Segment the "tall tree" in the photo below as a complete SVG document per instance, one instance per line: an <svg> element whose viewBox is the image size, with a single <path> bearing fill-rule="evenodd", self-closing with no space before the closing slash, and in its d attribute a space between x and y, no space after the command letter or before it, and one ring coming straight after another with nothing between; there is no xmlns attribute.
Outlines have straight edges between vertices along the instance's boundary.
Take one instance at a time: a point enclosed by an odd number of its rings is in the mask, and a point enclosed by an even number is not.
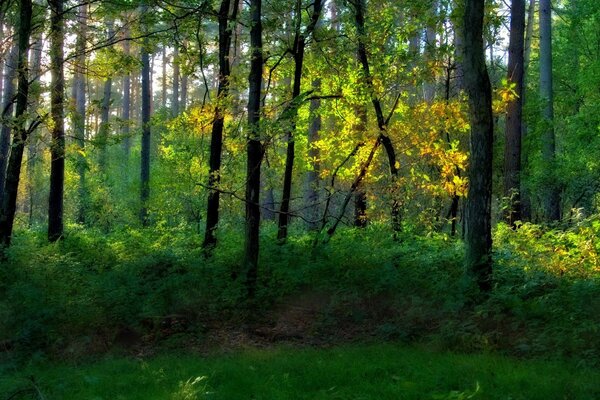
<svg viewBox="0 0 600 400"><path fill-rule="evenodd" d="M10 246L16 209L17 198L24 150L28 134L34 126L26 126L24 120L28 104L29 81L28 70L28 61L27 57L30 37L32 29L32 0L20 0L19 5L18 50L17 74L18 78L18 87L17 91L15 117L17 122L13 135L13 144L8 164L6 178L5 189L0 212L0 245L6 247Z"/></svg>
<svg viewBox="0 0 600 400"><path fill-rule="evenodd" d="M543 204L545 218L549 221L555 221L560 219L560 198L559 189L556 184L556 180L553 174L556 166L556 141L554 127L554 105L553 86L552 63L552 13L550 0L540 0L539 19L540 41L539 49L540 55L540 96L542 103L542 117L543 121L542 146L542 155L544 163L548 172L544 183Z"/></svg>
<svg viewBox="0 0 600 400"><path fill-rule="evenodd" d="M148 215L148 203L150 195L150 141L151 137L150 124L151 100L150 81L150 64L149 41L146 35L141 46L141 59L142 63L141 78L141 117L142 131L141 154L140 183L140 220L143 226L147 226L149 222ZM148 11L148 6L144 3L141 8L142 20L146 19ZM145 31L147 29L143 23Z"/></svg>
<svg viewBox="0 0 600 400"><path fill-rule="evenodd" d="M112 93L112 76L109 75L104 82L103 91L103 95L101 105L101 120L99 129L98 138L100 148L99 163L100 170L102 173L106 173L107 163L107 148L110 129L110 124L109 120L110 114L110 109ZM107 19L106 23L107 29L107 40L111 42L114 40L114 29L113 25L114 23L112 19Z"/></svg>
<svg viewBox="0 0 600 400"><path fill-rule="evenodd" d="M250 0L250 20L251 24L250 41L251 57L249 79L248 119L247 152L246 187L245 193L246 213L244 260L245 276L248 295L251 299L255 293L258 270L260 215L260 182L261 166L264 150L261 140L260 114L261 110L261 94L263 63L262 12L262 0Z"/></svg>
<svg viewBox="0 0 600 400"><path fill-rule="evenodd" d="M220 194L218 186L220 182L221 164L224 124L225 117L224 110L229 93L229 84L231 72L231 64L230 55L233 32L233 26L230 22L236 20L239 7L239 0L222 0L218 15L219 33L219 77L218 90L211 136L208 185L209 191L207 205L206 227L203 247L207 249L216 245L216 230L219 220L219 206Z"/></svg>
<svg viewBox="0 0 600 400"><path fill-rule="evenodd" d="M64 7L63 0L48 0L51 12L50 25L50 52L52 79L51 90L52 138L50 149L51 159L50 186L48 216L48 237L49 241L55 241L63 236L63 201L65 170L64 102L64 72L63 68L64 58L64 26L63 15Z"/></svg>
<svg viewBox="0 0 600 400"><path fill-rule="evenodd" d="M506 134L504 168L504 195L509 201L505 214L506 221L513 226L521 217L520 193L521 189L521 165L523 97L524 58L525 0L512 0L511 13L508 72L508 81L514 84L515 98L508 105L506 124Z"/></svg>
<svg viewBox="0 0 600 400"><path fill-rule="evenodd" d="M303 72L303 67L305 54L306 40L313 32L318 23L323 5L321 0L316 0L312 1L313 9L310 22L303 32L301 25L302 19L302 0L296 0L295 15L295 28L294 39L291 52L294 60L294 77L292 93L292 99L289 106L290 110L289 121L288 127L286 133L287 143L286 162L284 176L283 190L278 223L278 240L284 240L287 238L291 192L292 186L293 170L295 155L295 143L294 134L298 112Z"/></svg>
<svg viewBox="0 0 600 400"><path fill-rule="evenodd" d="M179 113L179 95L180 81L180 77L179 50L177 42L175 45L172 64L173 66L173 71L172 94L172 114L175 118Z"/></svg>
<svg viewBox="0 0 600 400"><path fill-rule="evenodd" d="M131 146L130 130L131 122L130 124L131 112L131 74L129 70L123 78L123 92L122 115L121 117L124 122L122 131L123 139L123 149L127 160L130 154ZM126 56L129 56L131 51L131 46L129 38L129 30L125 30L125 39L123 45L124 52Z"/></svg>
<svg viewBox="0 0 600 400"><path fill-rule="evenodd" d="M2 121L0 132L0 199L3 197L8 159L10 151L11 131L11 127L14 110L15 84L17 76L17 67L19 52L18 44L15 42L12 47L6 60L5 71L3 79L4 92L2 106Z"/></svg>
<svg viewBox="0 0 600 400"><path fill-rule="evenodd" d="M492 245L491 228L492 168L493 146L493 131L492 96L491 85L485 60L483 35L484 1L478 0L465 0L464 17L462 21L463 54L462 65L464 72L463 84L468 95L471 127L469 176L469 187L465 210L465 245L466 249L465 260L467 274L474 278L481 292L489 292L492 287L492 266L491 249Z"/></svg>
<svg viewBox="0 0 600 400"><path fill-rule="evenodd" d="M87 162L85 154L86 109L86 78L85 74L86 66L86 58L85 54L87 37L87 4L79 5L77 20L77 37L75 45L76 55L74 66L74 73L73 86L75 106L72 112L72 124L74 133L76 150L76 168L78 176L78 201L76 218L77 222L82 224L86 223L87 185L86 180Z"/></svg>

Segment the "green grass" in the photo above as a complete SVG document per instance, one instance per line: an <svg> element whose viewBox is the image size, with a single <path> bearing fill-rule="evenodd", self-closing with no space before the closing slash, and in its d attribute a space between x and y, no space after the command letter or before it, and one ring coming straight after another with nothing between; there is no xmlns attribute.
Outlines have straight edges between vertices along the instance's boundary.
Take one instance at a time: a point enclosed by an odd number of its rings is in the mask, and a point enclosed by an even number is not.
<svg viewBox="0 0 600 400"><path fill-rule="evenodd" d="M32 386L28 377L34 377L38 389L47 400L122 399L269 399L469 399L600 399L600 370L585 369L569 362L524 361L488 355L461 355L449 353L435 353L419 348L408 348L388 344L317 350L280 349L256 350L204 358L192 355L165 355L142 361L123 358L109 358L90 364L77 365L50 363L31 365L18 371L7 367L0 369L0 392L5 399L16 391Z"/></svg>

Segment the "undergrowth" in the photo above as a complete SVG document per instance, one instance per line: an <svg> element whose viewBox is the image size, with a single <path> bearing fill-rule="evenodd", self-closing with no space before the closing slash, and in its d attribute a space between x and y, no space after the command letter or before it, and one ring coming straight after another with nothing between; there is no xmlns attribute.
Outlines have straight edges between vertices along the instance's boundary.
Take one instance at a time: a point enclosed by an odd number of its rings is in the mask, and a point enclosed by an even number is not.
<svg viewBox="0 0 600 400"><path fill-rule="evenodd" d="M498 226L495 233L494 292L484 303L472 308L465 299L462 266L462 242L444 235L417 236L406 234L395 242L382 226L343 230L327 244L313 249L311 235L293 232L285 245L276 244L274 226L263 230L257 299L258 308L266 319L283 299L309 291L327 293L330 298L313 335L332 336L328 328L344 329L356 324L366 326L369 334L385 339L428 343L436 348L478 352L495 351L519 356L572 357L589 364L600 363L600 343L596 340L600 327L600 273L598 258L600 222L587 222L569 230L545 230L538 226L526 224L514 231L503 225ZM43 233L18 233L6 261L0 268L0 338L2 345L19 353L66 351L74 341L89 350L98 339L103 342L98 351L107 351L127 331L138 332L147 342L161 336L156 334L165 319L184 320L185 331L199 338L210 333L210 321L243 321L245 308L241 266L242 236L232 232L219 236L219 245L212 257L206 259L200 249L201 237L189 229L125 229L106 235L96 231L71 227L64 240L55 244L47 244Z"/></svg>

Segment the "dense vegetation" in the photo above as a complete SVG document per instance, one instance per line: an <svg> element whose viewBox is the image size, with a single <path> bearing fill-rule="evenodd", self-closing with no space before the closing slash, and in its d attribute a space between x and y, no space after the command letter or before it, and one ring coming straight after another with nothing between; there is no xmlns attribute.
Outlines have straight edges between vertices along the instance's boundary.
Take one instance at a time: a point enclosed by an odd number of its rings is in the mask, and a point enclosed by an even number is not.
<svg viewBox="0 0 600 400"><path fill-rule="evenodd" d="M600 4L595 0L440 0L142 1L10 0L0 2L0 372L9 372L0 391L36 396L37 380L23 383L20 369L44 380L43 392L58 398L95 395L82 387L68 394L57 379L60 363L111 354L126 357L86 367L103 388L97 395L109 396L108 370L133 368L131 386L150 380L128 356L150 357L148 366L165 362L186 370L145 388L148 397L209 398L208 392L235 394L214 369L236 370L265 356L276 366L260 365L255 375L268 374L289 362L290 373L303 375L302 366L337 354L342 360L322 368L344 369L354 356L372 364L363 377L357 368L347 375L366 378L365 398L392 398L405 378L394 378L392 358L376 359L385 350L399 357L415 357L415 379L434 379L420 370L433 362L445 368L463 356L429 354L425 351L497 354L489 358L464 355L487 371L499 355L515 357L505 365L520 364L522 358L552 359L546 370L558 379L541 392L539 386L511 385L539 377L530 363L494 382L489 374L466 381L458 368L446 384L404 387L409 398L551 398L592 398L599 395L598 386L580 377L600 365L600 273L599 136ZM196 382L192 355L179 363L175 357L183 349L201 353L282 344L323 348L340 343L349 346L323 354L320 350L270 352L207 359ZM319 378L307 376L304 388L299 380L264 397L348 398L354 386L337 382L327 389ZM389 341L413 348L351 346L347 343ZM258 379L257 393L270 385Z"/></svg>

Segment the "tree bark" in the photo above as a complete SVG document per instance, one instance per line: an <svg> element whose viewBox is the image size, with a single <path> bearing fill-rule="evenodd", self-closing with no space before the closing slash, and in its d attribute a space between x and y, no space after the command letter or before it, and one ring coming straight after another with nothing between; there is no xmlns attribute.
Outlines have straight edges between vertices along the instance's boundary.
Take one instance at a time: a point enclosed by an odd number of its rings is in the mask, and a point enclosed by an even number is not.
<svg viewBox="0 0 600 400"><path fill-rule="evenodd" d="M249 80L248 119L247 156L246 209L245 246L243 264L245 268L246 286L249 298L254 298L258 273L260 216L260 172L264 149L261 140L260 114L261 110L261 90L263 63L263 50L262 27L262 0L250 0L251 25L250 40L251 56Z"/></svg>
<svg viewBox="0 0 600 400"><path fill-rule="evenodd" d="M464 77L463 82L469 98L471 132L469 176L469 188L465 210L465 245L466 249L465 260L467 274L475 280L480 291L484 293L491 291L492 286L491 229L492 169L493 145L493 123L491 86L485 60L483 34L484 2L480 0L466 0L463 23L463 61Z"/></svg>
<svg viewBox="0 0 600 400"><path fill-rule="evenodd" d="M314 145L319 139L319 135L322 123L322 119L319 113L320 103L320 99L312 99L310 103L310 114L312 119L309 127L308 138L308 155L310 167L306 176L304 200L306 209L305 216L309 230L317 230L319 226L318 220L320 207L319 206L319 193L320 181L319 177L320 171L320 150ZM321 87L321 79L313 79L312 86L313 90L320 91Z"/></svg>
<svg viewBox="0 0 600 400"><path fill-rule="evenodd" d="M560 219L560 199L559 190L556 184L555 170L556 166L556 143L554 127L553 81L552 70L552 21L551 0L540 0L539 20L540 32L540 96L542 103L542 117L544 128L542 135L542 156L547 173L545 174L543 200L544 211L546 220L551 221L556 221Z"/></svg>
<svg viewBox="0 0 600 400"><path fill-rule="evenodd" d="M306 40L308 36L312 34L319 20L322 9L322 4L321 0L314 0L313 5L313 12L311 16L311 20L304 33L301 31L302 13L302 4L301 0L296 0L296 11L295 34L292 53L294 60L294 79L292 93L292 103L298 101L300 95L303 72L303 68ZM288 231L290 203L292 188L293 170L295 155L295 145L294 132L296 128L296 123L299 105L292 105L292 113L289 117L289 125L286 132L287 145L286 160L282 197L278 222L278 233L277 238L284 241L287 237Z"/></svg>
<svg viewBox="0 0 600 400"><path fill-rule="evenodd" d="M64 7L63 0L49 0L48 3L51 9L50 28L50 52L52 77L51 90L51 111L53 123L52 140L50 148L51 158L50 184L48 218L48 240L52 242L60 239L63 234L63 207L65 168L65 146L64 123L64 72L63 68L64 58L64 30L63 11Z"/></svg>
<svg viewBox="0 0 600 400"><path fill-rule="evenodd" d="M179 54L179 49L177 44L175 44L174 52L173 57L173 71L172 94L172 116L177 117L179 113L179 95L180 77Z"/></svg>
<svg viewBox="0 0 600 400"><path fill-rule="evenodd" d="M6 61L4 80L4 92L2 108L2 126L0 132L0 200L3 196L6 178L6 174L8 159L10 151L11 131L11 124L13 120L15 93L15 83L17 75L17 66L19 54L18 44L16 42L11 48L10 52Z"/></svg>
<svg viewBox="0 0 600 400"><path fill-rule="evenodd" d="M515 85L516 98L508 104L506 124L506 134L504 168L504 194L509 203L505 213L505 220L514 227L515 222L521 219L521 207L520 200L521 176L522 120L523 105L522 101L524 69L524 41L525 19L525 0L513 0L511 10L510 35L508 69L508 81Z"/></svg>
<svg viewBox="0 0 600 400"><path fill-rule="evenodd" d="M141 80L141 113L142 135L141 145L140 192L140 200L141 204L140 211L140 219L142 226L148 226L149 222L148 211L148 205L150 194L150 150L151 140L150 119L151 103L150 80L150 56L148 51L149 43L147 36L143 41L141 48L141 59L142 63ZM142 7L142 19L148 11L148 7L145 3Z"/></svg>
<svg viewBox="0 0 600 400"><path fill-rule="evenodd" d="M4 195L2 199L2 207L0 215L0 244L5 247L10 246L16 209L16 204L24 149L29 130L24 124L23 120L27 109L29 87L28 66L27 56L32 26L32 0L21 0L19 8L18 53L17 73L18 77L18 87L16 99L16 108L15 117L18 123L13 136L13 145L8 164Z"/></svg>
<svg viewBox="0 0 600 400"><path fill-rule="evenodd" d="M361 64L365 80L370 92L372 104L375 110L379 132L379 140L385 149L388 160L390 175L392 182L392 199L391 212L392 228L395 236L401 229L400 204L395 195L395 187L399 172L395 150L391 141L387 133L387 122L384 116L380 100L376 94L373 85L373 79L371 74L365 42L366 33L365 24L365 0L352 0L350 3L354 5L355 13L355 22L358 32L358 57Z"/></svg>
<svg viewBox="0 0 600 400"><path fill-rule="evenodd" d="M75 107L72 116L72 123L74 131L76 150L76 168L78 176L78 203L76 219L79 224L86 224L86 211L88 199L87 185L86 181L87 161L85 155L86 127L86 87L85 66L86 60L85 53L87 37L87 5L81 5L79 8L78 23L78 33L76 41L76 57L74 65L75 71L74 79Z"/></svg>
<svg viewBox="0 0 600 400"><path fill-rule="evenodd" d="M131 73L128 72L123 79L123 96L122 115L122 119L124 122L122 133L123 137L123 150L128 161L131 149L131 139L130 135L131 115ZM123 44L125 56L130 56L130 42L128 38L126 38ZM125 35L129 37L129 30L127 30Z"/></svg>
<svg viewBox="0 0 600 400"><path fill-rule="evenodd" d="M217 99L211 135L211 141L209 165L209 176L208 183L209 191L207 205L206 227L203 248L209 249L215 246L217 242L216 231L219 220L219 209L220 195L219 188L222 157L224 122L225 117L223 108L229 95L229 83L231 72L231 62L229 58L233 33L230 21L236 21L239 0L233 0L233 7L230 0L222 0L218 16L219 28L219 78Z"/></svg>

